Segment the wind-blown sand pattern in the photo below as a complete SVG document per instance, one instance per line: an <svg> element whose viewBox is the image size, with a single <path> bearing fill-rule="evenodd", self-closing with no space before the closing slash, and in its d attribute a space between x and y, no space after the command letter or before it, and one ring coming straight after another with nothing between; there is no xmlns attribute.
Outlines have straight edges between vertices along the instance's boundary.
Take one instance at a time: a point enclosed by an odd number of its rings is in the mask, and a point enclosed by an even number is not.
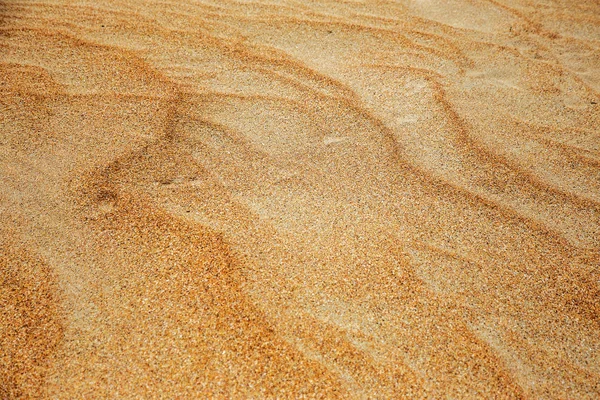
<svg viewBox="0 0 600 400"><path fill-rule="evenodd" d="M0 9L0 398L249 398L599 398L600 385L600 2L583 0L245 1L186 0L3 1Z"/></svg>

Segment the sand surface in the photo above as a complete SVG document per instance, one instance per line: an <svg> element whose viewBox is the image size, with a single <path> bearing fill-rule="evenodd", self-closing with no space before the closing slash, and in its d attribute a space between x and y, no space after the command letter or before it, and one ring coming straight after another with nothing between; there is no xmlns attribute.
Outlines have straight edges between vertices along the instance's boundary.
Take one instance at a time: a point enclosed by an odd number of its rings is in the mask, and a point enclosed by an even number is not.
<svg viewBox="0 0 600 400"><path fill-rule="evenodd" d="M2 0L0 12L0 398L459 398L598 399L600 392L600 3L594 0L232 1L188 0Z"/></svg>

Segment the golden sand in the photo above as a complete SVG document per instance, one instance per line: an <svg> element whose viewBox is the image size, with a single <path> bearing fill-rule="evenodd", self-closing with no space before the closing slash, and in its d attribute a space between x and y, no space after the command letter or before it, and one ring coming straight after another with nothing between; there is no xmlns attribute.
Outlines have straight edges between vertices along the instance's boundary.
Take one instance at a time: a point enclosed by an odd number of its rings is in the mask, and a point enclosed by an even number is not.
<svg viewBox="0 0 600 400"><path fill-rule="evenodd" d="M20 1L0 0L0 398L531 398L600 398L600 2L584 0L222 1L89 0Z"/></svg>

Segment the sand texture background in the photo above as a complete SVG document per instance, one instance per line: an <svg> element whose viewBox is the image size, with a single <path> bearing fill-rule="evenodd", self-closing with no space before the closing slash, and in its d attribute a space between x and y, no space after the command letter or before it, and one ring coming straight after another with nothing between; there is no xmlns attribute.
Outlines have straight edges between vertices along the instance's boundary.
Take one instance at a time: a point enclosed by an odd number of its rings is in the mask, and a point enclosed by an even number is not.
<svg viewBox="0 0 600 400"><path fill-rule="evenodd" d="M593 0L236 1L176 0L2 0L0 8L0 398L465 398L598 399L600 394L600 2Z"/></svg>

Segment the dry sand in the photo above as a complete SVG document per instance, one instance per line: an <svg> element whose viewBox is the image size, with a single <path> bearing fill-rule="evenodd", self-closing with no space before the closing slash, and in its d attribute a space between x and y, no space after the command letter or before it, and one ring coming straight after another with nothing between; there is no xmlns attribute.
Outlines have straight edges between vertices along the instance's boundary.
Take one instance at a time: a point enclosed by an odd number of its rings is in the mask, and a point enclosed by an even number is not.
<svg viewBox="0 0 600 400"><path fill-rule="evenodd" d="M80 0L24 1L0 0L0 398L266 398L600 398L600 2L592 0L236 1Z"/></svg>

